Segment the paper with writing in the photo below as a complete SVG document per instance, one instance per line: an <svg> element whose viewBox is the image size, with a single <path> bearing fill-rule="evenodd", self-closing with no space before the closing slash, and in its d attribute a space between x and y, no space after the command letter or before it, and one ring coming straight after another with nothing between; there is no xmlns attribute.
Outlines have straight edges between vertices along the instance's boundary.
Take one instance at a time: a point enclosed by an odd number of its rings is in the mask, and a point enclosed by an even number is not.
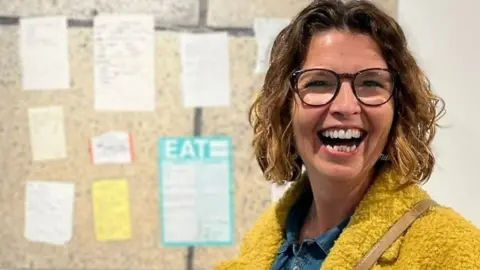
<svg viewBox="0 0 480 270"><path fill-rule="evenodd" d="M94 75L95 109L110 111L153 111L155 107L155 89L154 74L155 65L154 46L155 42L154 35L154 20L152 15L128 15L98 15L94 21Z"/></svg>
<svg viewBox="0 0 480 270"><path fill-rule="evenodd" d="M99 241L116 241L131 239L131 221L130 214L129 191L127 179L108 179L95 182L92 186L92 194L96 236Z"/></svg>
<svg viewBox="0 0 480 270"><path fill-rule="evenodd" d="M66 89L70 88L70 75L69 60L68 37L67 24L65 16L54 16L51 17L22 18L20 21L20 27L19 31L20 37L20 53L22 69L22 79L23 89L28 90L51 90Z"/></svg>
<svg viewBox="0 0 480 270"><path fill-rule="evenodd" d="M266 72L269 66L270 55L274 40L280 32L283 29L289 24L289 20L285 19L273 18L256 18L254 21L254 33L257 43L257 57L255 69L255 73L261 73Z"/></svg>
<svg viewBox="0 0 480 270"><path fill-rule="evenodd" d="M159 182L161 207L162 235L162 242L164 246L220 246L231 245L233 240L233 188L232 165L232 149L230 137L191 137L163 138L159 139L159 155L160 175Z"/></svg>
<svg viewBox="0 0 480 270"><path fill-rule="evenodd" d="M73 225L73 215L75 192L74 184L61 182L32 181L28 181L26 186L25 219L25 237L29 240L35 242L41 242L56 245L63 245L70 241L72 237Z"/></svg>
<svg viewBox="0 0 480 270"><path fill-rule="evenodd" d="M28 111L29 120L30 138L33 161L51 160L66 158L67 155L66 150L66 145L63 110L62 107L56 106L46 107L30 108Z"/></svg>
<svg viewBox="0 0 480 270"><path fill-rule="evenodd" d="M93 164L97 165L106 164L130 164L133 159L133 151L132 138L130 134L126 132L116 131L111 131L92 138L90 143L91 155Z"/></svg>
<svg viewBox="0 0 480 270"><path fill-rule="evenodd" d="M180 49L181 67L182 71L181 76L181 86L184 106L188 108L195 107L221 107L230 105L230 82L228 40L227 32L219 32L217 33L194 33L196 34L186 33L181 35Z"/></svg>

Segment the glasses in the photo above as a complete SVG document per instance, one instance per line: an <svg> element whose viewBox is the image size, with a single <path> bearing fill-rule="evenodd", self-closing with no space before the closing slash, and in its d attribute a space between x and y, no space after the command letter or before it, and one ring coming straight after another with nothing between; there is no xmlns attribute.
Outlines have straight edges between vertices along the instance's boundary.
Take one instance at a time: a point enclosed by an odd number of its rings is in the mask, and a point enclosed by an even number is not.
<svg viewBox="0 0 480 270"><path fill-rule="evenodd" d="M346 78L350 79L350 84L356 98L363 104L369 106L379 106L388 102L393 97L395 79L394 72L387 69L376 68L362 70L353 74L348 73L338 74L331 70L323 69L309 69L294 72L292 78L292 85L302 102L310 106L323 106L333 101L338 94L341 86L341 79Z"/></svg>

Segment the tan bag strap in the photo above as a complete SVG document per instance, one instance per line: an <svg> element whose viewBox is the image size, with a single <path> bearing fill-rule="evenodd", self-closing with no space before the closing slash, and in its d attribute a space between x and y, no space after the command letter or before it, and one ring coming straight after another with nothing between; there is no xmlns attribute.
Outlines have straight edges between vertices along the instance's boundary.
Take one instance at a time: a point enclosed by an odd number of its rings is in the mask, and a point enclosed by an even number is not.
<svg viewBox="0 0 480 270"><path fill-rule="evenodd" d="M386 233L370 250L363 258L355 267L354 270L366 270L370 269L385 251L397 239L406 231L411 224L431 207L437 205L439 205L433 200L429 199L425 199L416 204L412 209L401 217Z"/></svg>

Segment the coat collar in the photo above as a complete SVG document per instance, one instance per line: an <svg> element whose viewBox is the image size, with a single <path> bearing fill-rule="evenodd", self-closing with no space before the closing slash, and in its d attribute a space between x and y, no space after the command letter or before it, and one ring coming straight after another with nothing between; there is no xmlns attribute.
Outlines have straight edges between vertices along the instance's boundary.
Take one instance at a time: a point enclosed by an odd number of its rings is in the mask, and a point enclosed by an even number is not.
<svg viewBox="0 0 480 270"><path fill-rule="evenodd" d="M386 172L379 177L366 194L358 206L348 226L343 232L332 249L332 251L325 261L322 269L352 269L363 257L380 239L397 220L412 208L415 204L424 199L428 198L427 193L422 190L418 185L411 184L400 187L401 179L397 175L392 172ZM391 254L387 251L381 259L396 260L398 253ZM393 247L399 248L398 244ZM389 256L393 258L385 258Z"/></svg>
<svg viewBox="0 0 480 270"><path fill-rule="evenodd" d="M392 172L384 172L379 175L355 210L349 223L335 243L321 269L330 270L352 269L355 265L402 215L412 208L414 204L429 197L418 185L412 184L399 187L400 178ZM286 193L280 201L263 215L251 231L246 235L241 249L239 261L243 266L247 265L246 269L269 269L272 264L283 241L283 232L286 218L290 209L309 184L308 179L304 176L299 182L294 184ZM387 257L380 259L396 260L396 252L390 252L383 253ZM399 244L393 244L398 248Z"/></svg>

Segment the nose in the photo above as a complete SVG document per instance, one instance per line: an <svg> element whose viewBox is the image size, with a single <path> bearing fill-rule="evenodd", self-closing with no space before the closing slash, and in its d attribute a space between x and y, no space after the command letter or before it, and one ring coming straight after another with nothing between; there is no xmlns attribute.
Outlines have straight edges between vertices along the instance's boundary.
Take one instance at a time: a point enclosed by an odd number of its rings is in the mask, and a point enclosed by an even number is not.
<svg viewBox="0 0 480 270"><path fill-rule="evenodd" d="M345 118L355 114L357 114L361 111L360 105L354 93L351 84L347 81L342 82L342 83L338 93L334 100L332 102L330 107L330 111L334 114Z"/></svg>

